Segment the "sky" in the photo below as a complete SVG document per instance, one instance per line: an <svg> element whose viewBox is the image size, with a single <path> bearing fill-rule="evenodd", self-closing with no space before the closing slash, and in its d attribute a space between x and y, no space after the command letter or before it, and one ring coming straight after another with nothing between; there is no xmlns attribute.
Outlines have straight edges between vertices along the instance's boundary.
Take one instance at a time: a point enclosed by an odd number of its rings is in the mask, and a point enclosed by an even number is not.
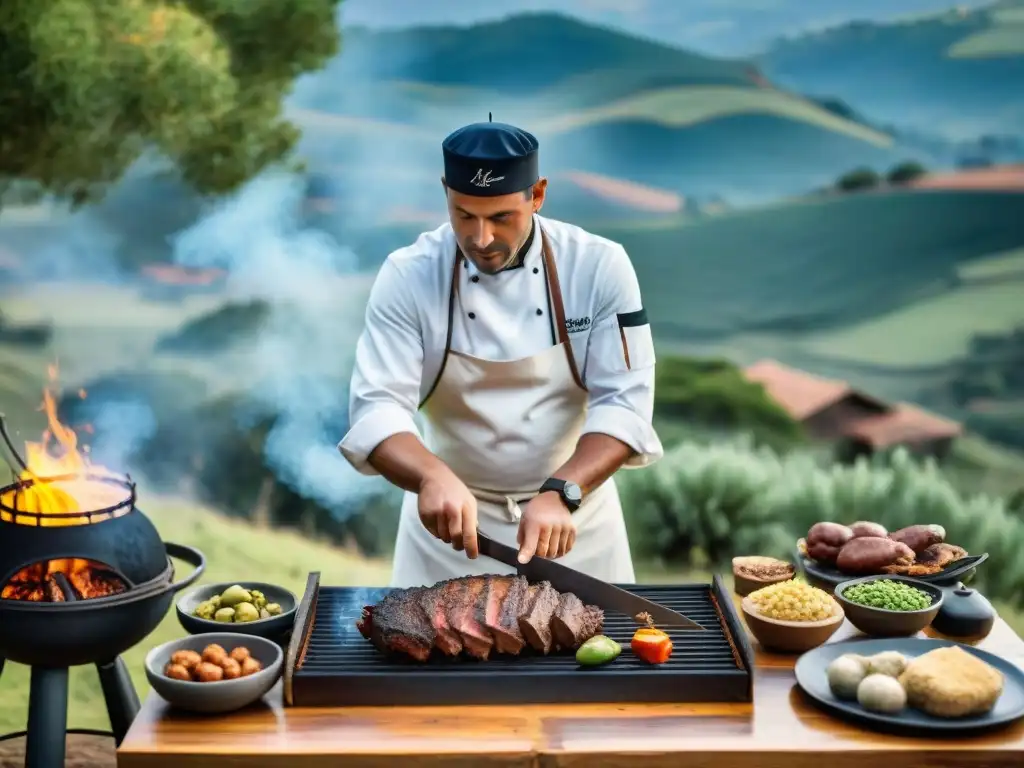
<svg viewBox="0 0 1024 768"><path fill-rule="evenodd" d="M526 11L559 11L694 50L721 56L742 56L759 52L772 40L782 36L834 26L852 20L885 20L940 11L959 6L971 8L989 4L989 0L778 0L344 0L341 14L344 23L375 28L391 28L429 24L468 24Z"/></svg>

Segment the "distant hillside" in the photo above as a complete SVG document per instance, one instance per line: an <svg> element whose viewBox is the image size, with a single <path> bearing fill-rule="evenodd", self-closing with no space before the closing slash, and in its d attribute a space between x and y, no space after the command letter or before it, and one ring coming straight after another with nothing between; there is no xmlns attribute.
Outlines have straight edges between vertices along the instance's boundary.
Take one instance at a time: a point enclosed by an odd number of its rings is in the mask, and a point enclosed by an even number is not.
<svg viewBox="0 0 1024 768"><path fill-rule="evenodd" d="M789 335L844 326L885 312L958 283L958 268L978 258L1024 246L1024 198L1018 193L931 191L897 191L840 196L736 212L687 223L627 227L595 226L599 233L623 244L633 260L656 335L662 342L725 339L742 332L783 332Z"/></svg>
<svg viewBox="0 0 1024 768"><path fill-rule="evenodd" d="M348 31L342 53L323 72L300 83L290 109L304 130L303 148L314 166L371 166L380 185L393 200L395 179L418 167L429 170L429 179L406 186L406 195L435 194L439 142L446 133L463 123L493 118L526 126L541 138L546 172L575 171L600 174L690 194L714 194L724 189L744 191L750 197L768 197L803 192L851 165L889 165L905 156L889 135L865 123L856 113L833 100L811 99L775 88L750 61L711 58L551 13L534 13L468 27L424 27L387 32ZM529 62L523 62L522 41L531 40ZM372 187L359 189L363 196L377 197ZM704 157L715 161L710 175Z"/></svg>
<svg viewBox="0 0 1024 768"><path fill-rule="evenodd" d="M837 96L851 103L874 121L941 132L951 138L968 138L983 133L1024 133L1024 5L1018 1L972 12L953 10L939 15L891 23L852 22L836 28L778 42L757 60L769 78L801 92Z"/></svg>

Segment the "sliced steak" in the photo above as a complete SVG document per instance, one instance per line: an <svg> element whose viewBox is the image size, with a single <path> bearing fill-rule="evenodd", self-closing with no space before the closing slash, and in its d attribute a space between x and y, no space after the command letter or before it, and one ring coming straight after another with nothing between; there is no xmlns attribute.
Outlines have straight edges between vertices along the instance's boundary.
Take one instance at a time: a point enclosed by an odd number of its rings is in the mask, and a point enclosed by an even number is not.
<svg viewBox="0 0 1024 768"><path fill-rule="evenodd" d="M484 660L488 658L494 643L490 632L478 619L486 599L488 579L494 577L484 576L461 577L458 581L459 587L452 595L452 599L447 612L448 623L453 630L457 631L462 640L464 650L472 656Z"/></svg>
<svg viewBox="0 0 1024 768"><path fill-rule="evenodd" d="M500 653L517 654L523 649L525 642L518 625L518 618L523 611L529 585L523 576L488 576L482 611L478 610L477 618L490 632L494 641L495 650Z"/></svg>
<svg viewBox="0 0 1024 768"><path fill-rule="evenodd" d="M549 653L553 645L553 639L551 627L551 621L559 602L560 595L549 582L544 581L529 587L526 599L526 606L524 612L520 614L517 622L522 636L535 650L544 654Z"/></svg>
<svg viewBox="0 0 1024 768"><path fill-rule="evenodd" d="M382 652L403 653L424 662L429 656L434 644L436 634L427 616L420 607L419 598L429 588L417 587L409 589L400 589L389 592L377 605L364 608L363 617L359 624L360 631Z"/></svg>
<svg viewBox="0 0 1024 768"><path fill-rule="evenodd" d="M443 653L450 656L458 655L462 650L463 646L461 636L450 625L447 618L448 606L461 589L461 585L457 579L444 581L424 590L419 599L420 606L428 618L435 633L434 646Z"/></svg>
<svg viewBox="0 0 1024 768"><path fill-rule="evenodd" d="M584 605L576 595L571 593L562 593L559 599L558 605L551 620L551 630L559 647L568 650L577 648L590 638L602 632L604 615L602 610L596 606Z"/></svg>

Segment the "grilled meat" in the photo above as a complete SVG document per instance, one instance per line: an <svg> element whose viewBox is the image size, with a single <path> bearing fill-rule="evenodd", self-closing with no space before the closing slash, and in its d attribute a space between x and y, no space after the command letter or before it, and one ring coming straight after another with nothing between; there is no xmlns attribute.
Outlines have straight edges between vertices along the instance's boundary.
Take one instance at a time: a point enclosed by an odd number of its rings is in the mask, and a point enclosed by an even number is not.
<svg viewBox="0 0 1024 768"><path fill-rule="evenodd" d="M519 628L518 617L525 609L524 603L528 593L528 583L524 577L501 576L488 579L485 594L484 611L476 617L490 632L494 640L495 651L499 653L517 654L524 648L525 641Z"/></svg>
<svg viewBox="0 0 1024 768"><path fill-rule="evenodd" d="M362 619L357 624L361 633L382 651L390 650L402 652L424 662L429 656L434 644L436 633L419 601L425 588L419 587L392 591L377 605L364 607Z"/></svg>
<svg viewBox="0 0 1024 768"><path fill-rule="evenodd" d="M955 562L968 556L967 551L961 547L946 543L937 543L931 545L918 554L914 562L904 565L895 565L886 567L882 570L888 573L904 575L912 577L937 574Z"/></svg>
<svg viewBox="0 0 1024 768"><path fill-rule="evenodd" d="M528 604L524 613L518 617L518 622L521 633L533 649L544 654L549 653L553 646L553 636L551 628L551 620L558 606L560 594L546 580L530 587L527 599Z"/></svg>
<svg viewBox="0 0 1024 768"><path fill-rule="evenodd" d="M575 649L591 637L601 633L603 626L603 611L593 606L584 605L578 597L571 593L562 593L555 613L551 620L551 628L559 647L566 649Z"/></svg>
<svg viewBox="0 0 1024 768"><path fill-rule="evenodd" d="M374 606L366 606L357 627L381 652L403 654L425 662L434 648L449 656L461 653L486 661L492 652L516 655L528 644L540 653L548 653L555 644L566 650L576 648L603 629L603 610L585 605L575 595L558 593L548 582L530 586L522 576L489 575L457 578L441 582L433 586L394 590Z"/></svg>
<svg viewBox="0 0 1024 768"><path fill-rule="evenodd" d="M494 644L492 635L482 621L487 593L488 576L474 576L456 580L461 588L454 597L454 601L448 613L449 622L462 638L464 650L470 655L483 660L487 659Z"/></svg>
<svg viewBox="0 0 1024 768"><path fill-rule="evenodd" d="M435 632L434 646L443 653L450 656L458 655L463 649L462 639L459 633L450 626L448 619L448 614L461 587L457 580L448 580L440 583L431 588L424 589L419 600L420 606L429 619Z"/></svg>

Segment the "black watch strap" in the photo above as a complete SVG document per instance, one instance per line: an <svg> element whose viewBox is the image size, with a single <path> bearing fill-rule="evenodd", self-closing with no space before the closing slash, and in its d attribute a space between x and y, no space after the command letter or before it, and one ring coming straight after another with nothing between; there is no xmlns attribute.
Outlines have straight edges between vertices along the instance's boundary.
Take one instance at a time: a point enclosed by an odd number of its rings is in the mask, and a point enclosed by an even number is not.
<svg viewBox="0 0 1024 768"><path fill-rule="evenodd" d="M550 478L541 485L540 492L545 492L552 491L558 493L563 502L570 512L575 512L580 506L582 502L582 491L578 485L574 483L556 478Z"/></svg>

